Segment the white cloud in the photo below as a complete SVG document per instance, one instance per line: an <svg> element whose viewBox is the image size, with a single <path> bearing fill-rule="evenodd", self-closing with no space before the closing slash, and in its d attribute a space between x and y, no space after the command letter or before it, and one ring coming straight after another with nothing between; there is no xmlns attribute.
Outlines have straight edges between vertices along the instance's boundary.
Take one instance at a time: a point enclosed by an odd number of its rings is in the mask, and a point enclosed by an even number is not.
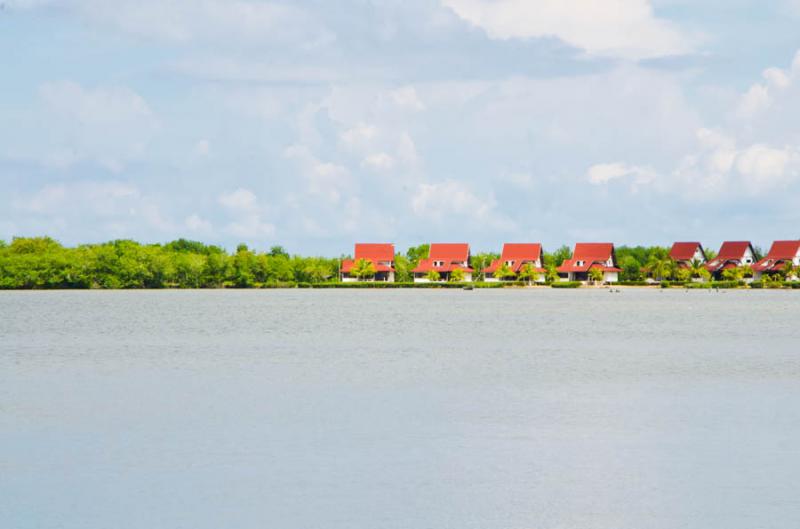
<svg viewBox="0 0 800 529"><path fill-rule="evenodd" d="M584 50L593 55L637 59L683 54L692 51L695 39L682 32L668 21L656 17L649 0L575 0L568 2L561 0L542 0L534 2L527 0L442 0L443 4L451 9L463 19L485 30L491 38L499 39L556 37L571 45Z"/></svg>
<svg viewBox="0 0 800 529"><path fill-rule="evenodd" d="M224 193L218 198L219 203L232 210L246 212L251 212L257 210L257 197L252 191L243 188L239 188L231 192Z"/></svg>
<svg viewBox="0 0 800 529"><path fill-rule="evenodd" d="M210 233L212 230L212 224L208 221L204 219L197 214L192 214L184 220L184 226L189 230L193 232L202 233Z"/></svg>
<svg viewBox="0 0 800 529"><path fill-rule="evenodd" d="M344 193L351 191L355 182L347 168L343 166L329 162L324 162L316 158L307 146L301 145L293 145L286 149L285 153L286 157L297 161L307 184L307 189L313 194L323 197L329 202L334 204L339 203Z"/></svg>
<svg viewBox="0 0 800 529"><path fill-rule="evenodd" d="M381 152L379 153L375 153L368 156L362 161L362 166L381 171L386 171L392 169L395 164L395 160L386 153Z"/></svg>
<svg viewBox="0 0 800 529"><path fill-rule="evenodd" d="M405 87L399 88L391 92L390 96L393 102L399 107L412 110L413 111L420 111L425 109L425 106L420 99L414 86L405 86Z"/></svg>
<svg viewBox="0 0 800 529"><path fill-rule="evenodd" d="M736 168L741 175L746 186L751 192L765 191L789 182L796 178L798 173L798 162L800 162L800 154L796 149L788 147L782 148L776 148L765 145L757 144L742 150L736 161Z"/></svg>
<svg viewBox="0 0 800 529"><path fill-rule="evenodd" d="M763 82L753 84L740 99L736 114L740 118L751 118L761 113L769 108L774 104L776 96L784 92L800 78L800 50L795 56L793 61L788 70L775 67L766 68L762 73Z"/></svg>
<svg viewBox="0 0 800 529"><path fill-rule="evenodd" d="M439 183L424 183L419 185L411 200L411 208L414 214L419 217L434 220L438 222L453 216L465 217L475 222L487 224L493 228L506 230L514 228L514 223L504 216L497 213L495 209L496 204L494 199L491 195L481 199L468 188L466 183L453 180L447 180Z"/></svg>
<svg viewBox="0 0 800 529"><path fill-rule="evenodd" d="M607 163L592 165L587 172L587 176L590 183L597 185L606 184L612 180L629 177L632 178L632 189L636 189L638 185L646 184L652 182L656 177L656 173L652 168L627 165L621 162Z"/></svg>
<svg viewBox="0 0 800 529"><path fill-rule="evenodd" d="M233 219L225 226L225 233L244 239L248 242L257 242L263 237L273 236L276 231L275 225L263 219L267 209L259 204L258 197L250 190L243 188L239 188L233 191L221 194L218 199L219 203L229 210Z"/></svg>

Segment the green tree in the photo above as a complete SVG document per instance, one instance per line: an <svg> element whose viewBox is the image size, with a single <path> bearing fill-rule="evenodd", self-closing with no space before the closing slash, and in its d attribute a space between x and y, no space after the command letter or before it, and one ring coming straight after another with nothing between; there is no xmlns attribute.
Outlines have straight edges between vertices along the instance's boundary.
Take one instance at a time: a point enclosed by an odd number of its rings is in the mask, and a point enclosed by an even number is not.
<svg viewBox="0 0 800 529"><path fill-rule="evenodd" d="M604 275L602 270L598 267L591 267L588 274L590 280L594 283L602 282Z"/></svg>
<svg viewBox="0 0 800 529"><path fill-rule="evenodd" d="M470 265L473 269L476 280L481 281L485 279L485 275L484 271L492 262L494 260L500 258L499 254L493 253L484 253L473 254L470 258Z"/></svg>
<svg viewBox="0 0 800 529"><path fill-rule="evenodd" d="M410 260L405 255L397 253L395 256L395 280L398 282L412 282L413 280L412 268Z"/></svg>
<svg viewBox="0 0 800 529"><path fill-rule="evenodd" d="M505 263L502 263L493 274L494 277L500 280L505 280L514 278L516 275L512 268Z"/></svg>
<svg viewBox="0 0 800 529"><path fill-rule="evenodd" d="M545 253L544 256L543 262L545 266L552 265L558 267L562 265L564 261L571 257L571 249L567 246L562 246L555 251L551 253Z"/></svg>
<svg viewBox="0 0 800 529"><path fill-rule="evenodd" d="M360 281L363 280L374 277L377 272L376 268L373 262L362 258L355 261L350 273Z"/></svg>
<svg viewBox="0 0 800 529"><path fill-rule="evenodd" d="M423 244L413 247L411 247L407 250L406 255L412 266L411 267L412 269L418 265L420 260L428 257L430 248L430 244Z"/></svg>
<svg viewBox="0 0 800 529"><path fill-rule="evenodd" d="M628 255L620 260L622 272L621 275L621 280L626 281L641 281L641 271L642 265L633 255Z"/></svg>
<svg viewBox="0 0 800 529"><path fill-rule="evenodd" d="M465 282L465 271L459 268L455 268L450 274L449 282Z"/></svg>
<svg viewBox="0 0 800 529"><path fill-rule="evenodd" d="M278 256L289 258L289 254L281 245L275 245L270 248L268 255L272 257L280 257Z"/></svg>
<svg viewBox="0 0 800 529"><path fill-rule="evenodd" d="M426 279L431 282L438 282L440 279L440 275L438 271L432 269L427 272L425 276Z"/></svg>
<svg viewBox="0 0 800 529"><path fill-rule="evenodd" d="M546 272L545 276L547 284L551 284L559 281L560 277L555 264L551 262L550 264L546 266Z"/></svg>
<svg viewBox="0 0 800 529"><path fill-rule="evenodd" d="M735 267L733 268L725 269L722 273L722 278L727 281L740 281L744 276L744 270L740 267Z"/></svg>
<svg viewBox="0 0 800 529"><path fill-rule="evenodd" d="M527 282L529 286L536 280L538 279L539 274L531 263L526 263L520 268L519 275L519 279Z"/></svg>

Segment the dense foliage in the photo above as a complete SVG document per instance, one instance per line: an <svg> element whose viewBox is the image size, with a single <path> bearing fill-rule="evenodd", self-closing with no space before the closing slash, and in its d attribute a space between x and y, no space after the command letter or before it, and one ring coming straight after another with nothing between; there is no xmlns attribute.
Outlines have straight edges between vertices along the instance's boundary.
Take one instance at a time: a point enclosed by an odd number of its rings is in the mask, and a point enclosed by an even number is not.
<svg viewBox="0 0 800 529"><path fill-rule="evenodd" d="M327 281L337 278L340 259L290 256L280 247L274 247L267 253L252 252L246 245L239 245L235 253L229 254L220 248L192 241L180 240L163 245L143 245L128 239L68 248L47 237L35 238L16 238L9 244L0 244L0 288L10 289L85 288L168 288L252 287L272 284Z"/></svg>

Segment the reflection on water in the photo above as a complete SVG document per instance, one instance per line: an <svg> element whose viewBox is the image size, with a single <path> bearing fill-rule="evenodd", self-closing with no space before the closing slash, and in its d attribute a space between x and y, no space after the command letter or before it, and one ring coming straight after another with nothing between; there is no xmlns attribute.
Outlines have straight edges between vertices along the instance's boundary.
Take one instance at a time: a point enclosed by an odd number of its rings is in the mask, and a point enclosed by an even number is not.
<svg viewBox="0 0 800 529"><path fill-rule="evenodd" d="M217 291L0 293L0 519L3 527L24 528L446 528L710 528L793 527L800 516L796 490L800 432L800 294L793 292L690 292L629 289L613 296L603 290L565 291L538 289L502 291Z"/></svg>

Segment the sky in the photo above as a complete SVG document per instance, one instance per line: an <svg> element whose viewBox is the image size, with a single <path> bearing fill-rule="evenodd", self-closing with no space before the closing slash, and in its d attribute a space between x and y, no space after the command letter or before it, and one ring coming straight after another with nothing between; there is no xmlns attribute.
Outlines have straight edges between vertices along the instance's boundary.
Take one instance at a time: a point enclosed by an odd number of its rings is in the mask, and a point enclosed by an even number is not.
<svg viewBox="0 0 800 529"><path fill-rule="evenodd" d="M735 0L297 0L0 0L0 239L47 234L68 245L124 238L160 243L183 237L233 248L242 241L261 251L279 243L295 254L338 255L351 252L353 242L394 242L399 250L425 242L470 242L474 251L498 251L503 242L543 242L546 250L583 241L668 245L677 240L697 240L712 248L724 240L750 240L761 246L800 235L800 0L751 1Z"/></svg>

